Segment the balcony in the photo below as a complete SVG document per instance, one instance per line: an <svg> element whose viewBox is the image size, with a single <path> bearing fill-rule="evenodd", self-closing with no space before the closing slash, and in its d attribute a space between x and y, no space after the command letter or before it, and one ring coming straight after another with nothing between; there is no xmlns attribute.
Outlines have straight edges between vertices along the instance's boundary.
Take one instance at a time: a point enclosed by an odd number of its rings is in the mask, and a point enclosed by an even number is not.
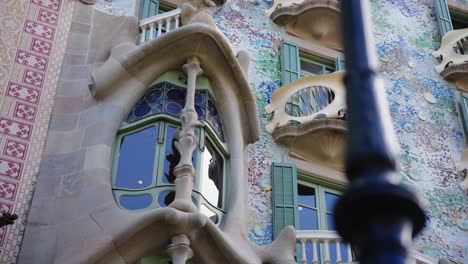
<svg viewBox="0 0 468 264"><path fill-rule="evenodd" d="M345 96L345 90L342 80L345 72L341 71L325 75L309 76L295 81L276 90L272 96L271 102L266 108L266 112L273 113L273 120L266 126L266 130L270 133L276 142L287 146L290 151L290 156L319 165L341 171L344 165L344 150L346 130L346 122L344 121L346 113Z"/></svg>
<svg viewBox="0 0 468 264"><path fill-rule="evenodd" d="M333 264L337 263L346 264L358 263L354 257L351 248L348 244L344 244L341 237L335 231L321 230L296 230L296 242L301 251L300 253L301 259L301 264L305 264L309 263L316 264L322 263L327 264ZM437 260L430 258L414 250L411 250L409 264L434 264L438 263ZM335 250L339 248L342 250Z"/></svg>
<svg viewBox="0 0 468 264"><path fill-rule="evenodd" d="M273 6L265 13L276 23L286 27L289 33L305 40L314 42L332 49L342 50L340 27L340 0L274 0Z"/></svg>
<svg viewBox="0 0 468 264"><path fill-rule="evenodd" d="M433 51L433 56L439 59L440 63L435 69L442 77L448 81L455 82L457 89L464 92L468 92L468 28L455 30L446 33L443 37L440 49L434 52Z"/></svg>
<svg viewBox="0 0 468 264"><path fill-rule="evenodd" d="M179 28L180 24L181 10L182 9L178 8L177 9L144 19L140 21L139 25L141 34L140 37L140 44L150 41L162 35L163 34Z"/></svg>

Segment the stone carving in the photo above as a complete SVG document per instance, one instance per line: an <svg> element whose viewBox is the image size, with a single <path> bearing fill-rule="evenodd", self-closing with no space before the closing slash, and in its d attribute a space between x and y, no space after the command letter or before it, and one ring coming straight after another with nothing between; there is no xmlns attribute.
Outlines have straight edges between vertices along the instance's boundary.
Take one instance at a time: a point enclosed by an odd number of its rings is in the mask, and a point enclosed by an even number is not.
<svg viewBox="0 0 468 264"><path fill-rule="evenodd" d="M185 25L193 23L202 23L207 24L213 27L216 27L215 23L213 19L213 12L209 9L217 4L210 0L193 0L183 4L181 8L181 16L182 24Z"/></svg>
<svg viewBox="0 0 468 264"><path fill-rule="evenodd" d="M462 45L461 50L467 45L463 40L468 37L468 28L465 29L455 30L446 33L443 37L440 49L432 53L433 56L442 60L439 65L434 68L438 73L442 73L442 71L448 67L465 63L468 63L468 55L464 55L456 53L453 49L453 47L457 47L460 42Z"/></svg>
<svg viewBox="0 0 468 264"><path fill-rule="evenodd" d="M86 4L91 5L92 5L96 3L96 0L82 0L80 1Z"/></svg>

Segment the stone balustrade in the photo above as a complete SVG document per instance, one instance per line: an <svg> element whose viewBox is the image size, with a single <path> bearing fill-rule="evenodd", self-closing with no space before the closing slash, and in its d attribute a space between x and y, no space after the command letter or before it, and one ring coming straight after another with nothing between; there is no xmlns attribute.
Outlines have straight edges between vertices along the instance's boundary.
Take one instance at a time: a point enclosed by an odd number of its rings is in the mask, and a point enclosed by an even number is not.
<svg viewBox="0 0 468 264"><path fill-rule="evenodd" d="M162 35L163 34L179 28L180 24L181 10L182 9L178 8L171 11L147 18L140 20L140 28L141 32L140 43L141 44L148 42Z"/></svg>
<svg viewBox="0 0 468 264"><path fill-rule="evenodd" d="M321 230L296 230L296 242L299 246L301 251L300 254L300 264L305 264L309 263L316 264L322 263L329 264L341 263L342 264L350 264L359 263L353 255L350 245L343 243L342 239L335 231ZM436 260L426 256L414 250L411 250L410 255L409 264L437 264Z"/></svg>
<svg viewBox="0 0 468 264"><path fill-rule="evenodd" d="M434 68L437 72L442 74L444 70L450 67L456 66L464 64L468 64L468 28L463 29L450 31L443 36L440 49L432 53L434 57L439 58L440 60L440 64Z"/></svg>
<svg viewBox="0 0 468 264"><path fill-rule="evenodd" d="M272 121L265 127L270 134L277 128L284 127L291 123L297 123L306 125L314 120L330 118L335 119L342 118L345 113L345 89L342 80L345 72L341 71L330 74L304 77L278 89L273 93L270 104L265 107L266 112L274 114Z"/></svg>

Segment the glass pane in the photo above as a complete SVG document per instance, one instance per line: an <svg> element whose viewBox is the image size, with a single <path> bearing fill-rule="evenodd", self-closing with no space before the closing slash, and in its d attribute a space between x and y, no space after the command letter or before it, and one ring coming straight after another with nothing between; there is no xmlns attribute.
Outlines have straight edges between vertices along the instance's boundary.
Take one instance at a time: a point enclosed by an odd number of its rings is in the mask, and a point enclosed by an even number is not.
<svg viewBox="0 0 468 264"><path fill-rule="evenodd" d="M326 229L329 230L336 230L335 227L334 221L334 217L333 214L327 213L326 215L327 225Z"/></svg>
<svg viewBox="0 0 468 264"><path fill-rule="evenodd" d="M152 196L149 194L144 194L142 195L124 195L120 196L119 201L120 205L125 208L129 210L136 210L143 209L149 206L152 202Z"/></svg>
<svg viewBox="0 0 468 264"><path fill-rule="evenodd" d="M210 141L206 137L205 144L205 148L202 153L201 162L201 180L200 191L204 197L211 205L221 208L222 206L223 176L224 164L224 160L222 156L218 153L212 145Z"/></svg>
<svg viewBox="0 0 468 264"><path fill-rule="evenodd" d="M174 170L180 160L180 155L175 146L174 142L174 138L177 128L172 126L168 126L166 131L165 142L164 158L163 181L165 183L174 183L175 179Z"/></svg>
<svg viewBox="0 0 468 264"><path fill-rule="evenodd" d="M158 196L157 201L160 207L166 207L173 202L173 201L175 197L175 192L173 191L162 191Z"/></svg>
<svg viewBox="0 0 468 264"><path fill-rule="evenodd" d="M318 75L323 74L323 68L325 68L321 65L316 64L312 62L304 60L301 60L301 71L305 72L304 73L304 75Z"/></svg>
<svg viewBox="0 0 468 264"><path fill-rule="evenodd" d="M299 216L299 229L302 230L317 230L319 229L318 224L317 211L313 209L308 209L304 207L299 206L298 208Z"/></svg>
<svg viewBox="0 0 468 264"><path fill-rule="evenodd" d="M169 183L173 184L175 180L174 169L178 164L180 160L180 155L174 144L174 137L178 127L171 126L167 126L165 140L164 156L163 175L162 179L163 183ZM196 147L192 154L192 164L196 170L196 161L197 149ZM198 138L199 131L195 129L195 134Z"/></svg>
<svg viewBox="0 0 468 264"><path fill-rule="evenodd" d="M315 188L299 184L298 185L298 202L299 204L314 208L316 208L316 197Z"/></svg>
<svg viewBox="0 0 468 264"><path fill-rule="evenodd" d="M218 215L209 209L206 205L202 204L200 207L200 212L208 217L209 219L215 223L219 222L218 221Z"/></svg>
<svg viewBox="0 0 468 264"><path fill-rule="evenodd" d="M325 192L325 196L326 208L327 212L333 212L333 210L337 202L340 197L341 196L333 193L327 192Z"/></svg>
<svg viewBox="0 0 468 264"><path fill-rule="evenodd" d="M119 188L140 189L148 187L152 184L153 178L153 171L155 156L157 126L153 126L125 136L121 139L119 156L115 182L115 187Z"/></svg>

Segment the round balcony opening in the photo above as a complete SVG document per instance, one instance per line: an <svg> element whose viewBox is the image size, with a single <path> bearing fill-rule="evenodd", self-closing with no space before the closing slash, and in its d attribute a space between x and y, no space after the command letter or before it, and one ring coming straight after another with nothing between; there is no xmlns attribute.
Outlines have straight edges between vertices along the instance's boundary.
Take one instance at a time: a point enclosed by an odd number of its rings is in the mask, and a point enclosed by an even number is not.
<svg viewBox="0 0 468 264"><path fill-rule="evenodd" d="M330 89L326 87L322 86L311 86L298 91L289 98L285 105L285 111L287 115L298 117L304 116L308 116L316 113L320 111L326 107L333 102L335 96L334 92Z"/></svg>

